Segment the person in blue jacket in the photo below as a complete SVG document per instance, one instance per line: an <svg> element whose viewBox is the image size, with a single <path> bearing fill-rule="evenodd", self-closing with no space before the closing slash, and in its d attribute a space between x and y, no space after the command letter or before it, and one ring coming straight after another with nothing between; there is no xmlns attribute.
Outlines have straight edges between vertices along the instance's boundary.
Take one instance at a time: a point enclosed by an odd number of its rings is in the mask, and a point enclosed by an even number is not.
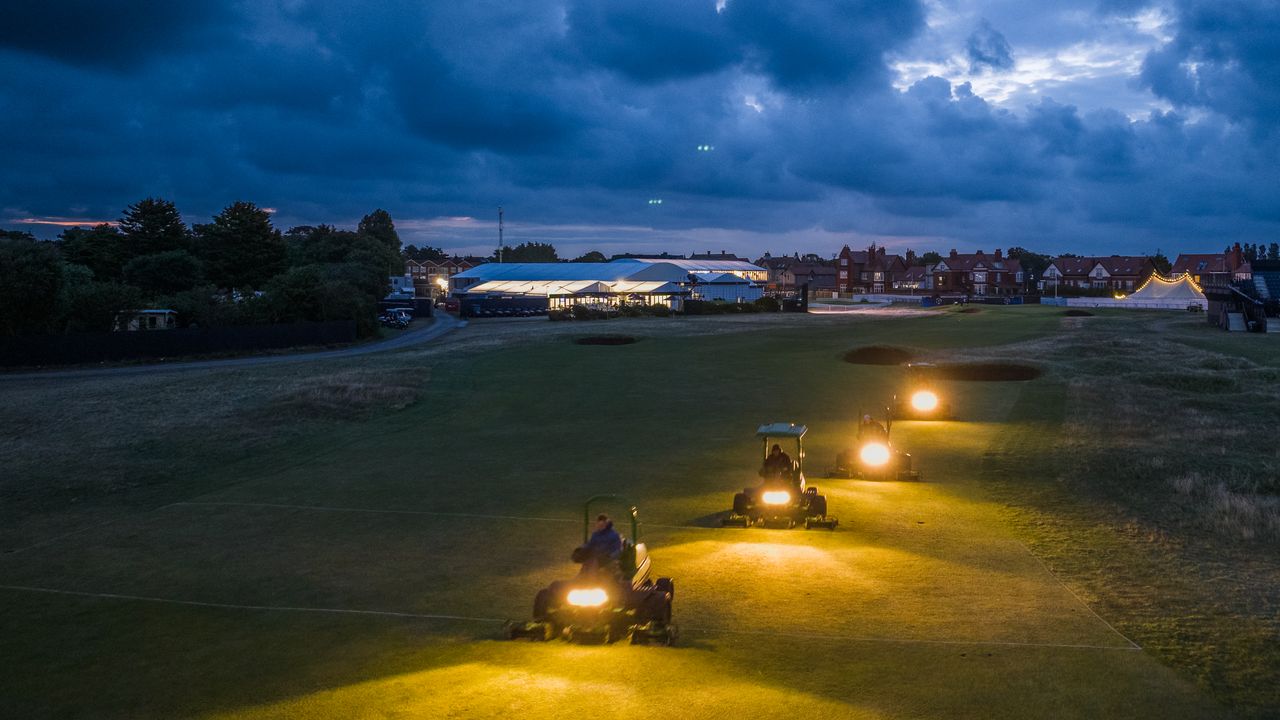
<svg viewBox="0 0 1280 720"><path fill-rule="evenodd" d="M593 557L600 563L617 560L622 550L622 539L619 533L615 530L613 521L606 514L600 514L596 521L596 528L590 537L586 545L586 551L589 557Z"/></svg>
<svg viewBox="0 0 1280 720"><path fill-rule="evenodd" d="M573 559L582 564L581 574L589 575L603 569L615 575L619 574L620 568L618 563L623 547L622 537L614 528L612 520L604 513L597 517L596 528L590 536L586 544L574 550Z"/></svg>

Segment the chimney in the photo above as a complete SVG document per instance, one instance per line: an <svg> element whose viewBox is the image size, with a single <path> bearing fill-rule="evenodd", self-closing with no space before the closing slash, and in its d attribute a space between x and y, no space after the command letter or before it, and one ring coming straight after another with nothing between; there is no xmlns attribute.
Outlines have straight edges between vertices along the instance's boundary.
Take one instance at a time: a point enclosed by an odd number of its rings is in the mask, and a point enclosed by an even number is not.
<svg viewBox="0 0 1280 720"><path fill-rule="evenodd" d="M1225 269L1232 272L1243 264L1242 251L1241 245L1237 242L1233 246L1227 258L1228 265L1229 267Z"/></svg>
<svg viewBox="0 0 1280 720"><path fill-rule="evenodd" d="M998 260L1002 258L1002 252L998 247L994 252L994 257Z"/></svg>
<svg viewBox="0 0 1280 720"><path fill-rule="evenodd" d="M981 249L977 250L976 250L974 254L978 256L982 256L984 255L983 251Z"/></svg>
<svg viewBox="0 0 1280 720"><path fill-rule="evenodd" d="M953 259L957 257L958 257L958 253L956 249L951 249L949 255L949 257Z"/></svg>

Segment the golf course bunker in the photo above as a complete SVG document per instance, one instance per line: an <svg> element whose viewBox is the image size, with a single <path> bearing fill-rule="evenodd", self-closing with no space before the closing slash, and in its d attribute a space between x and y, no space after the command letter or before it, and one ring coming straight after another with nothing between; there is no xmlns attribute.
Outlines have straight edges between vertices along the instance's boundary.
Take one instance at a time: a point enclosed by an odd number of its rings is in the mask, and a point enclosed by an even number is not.
<svg viewBox="0 0 1280 720"><path fill-rule="evenodd" d="M897 365L911 361L915 356L913 352L897 347L876 345L861 347L848 351L844 356L845 361L852 364L875 365Z"/></svg>
<svg viewBox="0 0 1280 720"><path fill-rule="evenodd" d="M1016 363L998 362L996 363L960 363L937 366L937 374L946 380L974 382L1026 381L1036 379L1042 375L1042 370L1034 366Z"/></svg>
<svg viewBox="0 0 1280 720"><path fill-rule="evenodd" d="M1075 309L1070 309L1063 312L1063 315L1069 317L1091 317L1095 315L1093 313L1085 310Z"/></svg>
<svg viewBox="0 0 1280 720"><path fill-rule="evenodd" d="M608 335L604 336L594 336L575 338L574 343L581 345L605 345L612 346L633 344L637 342L637 338L631 336L617 335Z"/></svg>

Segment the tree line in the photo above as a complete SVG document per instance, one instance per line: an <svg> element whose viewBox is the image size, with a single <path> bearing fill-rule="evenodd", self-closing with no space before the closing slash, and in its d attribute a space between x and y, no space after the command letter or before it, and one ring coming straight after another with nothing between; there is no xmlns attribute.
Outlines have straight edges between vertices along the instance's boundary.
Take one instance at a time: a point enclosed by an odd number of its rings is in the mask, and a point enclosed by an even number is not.
<svg viewBox="0 0 1280 720"><path fill-rule="evenodd" d="M354 231L326 225L293 227L284 233L273 226L269 212L250 202L233 202L205 224L187 225L173 202L151 197L126 207L118 223L66 229L55 241L42 241L25 232L0 230L0 336L113 330L121 316L145 308L174 309L181 328L309 321L354 320L362 336L376 331L377 302L389 292L389 276L403 273L400 240L390 214L380 208L363 217Z"/></svg>

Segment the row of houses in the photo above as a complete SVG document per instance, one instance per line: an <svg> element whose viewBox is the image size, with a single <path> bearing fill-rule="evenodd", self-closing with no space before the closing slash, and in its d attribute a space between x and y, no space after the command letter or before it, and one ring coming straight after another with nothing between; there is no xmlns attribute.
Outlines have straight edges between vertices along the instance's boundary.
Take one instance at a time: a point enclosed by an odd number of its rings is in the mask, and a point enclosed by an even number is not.
<svg viewBox="0 0 1280 720"><path fill-rule="evenodd" d="M1039 277L1032 277L1019 259L1005 256L1002 251L961 253L954 249L934 263L920 263L871 244L863 251L844 246L834 259L825 259L815 254L783 256L764 255L753 263L725 251L679 256L616 256L611 263L509 263L505 266L544 266L528 278L531 282L558 278L571 281L589 276L597 282L618 281L615 262L664 263L694 278L728 274L750 282L765 291L784 292L807 286L809 290L857 294L903 293L984 296L1007 296L1035 292L1050 294L1069 289L1129 293L1143 286L1157 270L1151 258L1143 256L1063 256L1055 258ZM478 280L516 271L495 269L482 258L453 257L438 262L406 260L405 285L411 284L419 296L464 292ZM1173 264L1172 276L1188 275L1200 286L1223 285L1250 278L1250 267L1238 244L1219 254L1180 254Z"/></svg>
<svg viewBox="0 0 1280 720"><path fill-rule="evenodd" d="M1011 295L1026 292L1028 278L1018 259L1005 258L999 249L989 255L982 251L962 254L953 249L937 263L923 265L911 263L901 255L888 253L886 249L872 244L865 250L853 250L846 244L832 263L813 255L772 257L767 254L755 263L768 270L768 288L785 292L807 284L811 292L825 290L843 293L887 293L928 291L977 295Z"/></svg>

